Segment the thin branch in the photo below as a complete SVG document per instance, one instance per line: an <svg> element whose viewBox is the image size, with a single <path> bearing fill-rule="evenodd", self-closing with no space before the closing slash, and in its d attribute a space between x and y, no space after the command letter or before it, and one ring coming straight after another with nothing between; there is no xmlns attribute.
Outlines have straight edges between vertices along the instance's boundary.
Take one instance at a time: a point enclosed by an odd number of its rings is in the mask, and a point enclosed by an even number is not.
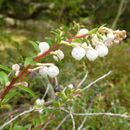
<svg viewBox="0 0 130 130"><path fill-rule="evenodd" d="M126 118L130 119L130 116L118 114L110 113L74 113L70 111L69 111L62 107L62 108L48 107L50 109L57 110L61 110L67 113L72 114L76 116L100 116L104 115L105 116L112 116L119 117Z"/></svg>
<svg viewBox="0 0 130 130"><path fill-rule="evenodd" d="M51 115L46 121L39 125L34 128L36 129L43 127L42 126L46 124L55 117L52 113Z"/></svg>
<svg viewBox="0 0 130 130"><path fill-rule="evenodd" d="M56 76L54 79L55 79L55 85L58 85L58 81Z"/></svg>
<svg viewBox="0 0 130 130"><path fill-rule="evenodd" d="M47 122L41 129L41 130L45 130L48 125L50 122Z"/></svg>
<svg viewBox="0 0 130 130"><path fill-rule="evenodd" d="M78 130L81 130L85 123L87 119L87 116L85 116L84 119L81 124L78 128ZM93 99L90 104L87 112L89 112L92 106L93 102Z"/></svg>
<svg viewBox="0 0 130 130"><path fill-rule="evenodd" d="M69 113L68 115L66 115L56 128L55 130L59 130L59 129L61 126L67 119L70 115Z"/></svg>
<svg viewBox="0 0 130 130"><path fill-rule="evenodd" d="M88 71L87 71L84 77L81 81L77 86L78 89L85 81L88 75Z"/></svg>
<svg viewBox="0 0 130 130"><path fill-rule="evenodd" d="M48 86L42 98L43 100L45 98L49 90L50 86L50 84L48 84Z"/></svg>
<svg viewBox="0 0 130 130"><path fill-rule="evenodd" d="M78 116L103 116L101 115L106 116L110 116L119 117L126 118L130 119L130 116L118 114L110 113L72 113L73 115Z"/></svg>
<svg viewBox="0 0 130 130"><path fill-rule="evenodd" d="M0 128L0 130L1 130L6 126L21 116L31 112L35 109L33 107L32 109L25 111L16 116L7 122L4 123Z"/></svg>
<svg viewBox="0 0 130 130"><path fill-rule="evenodd" d="M92 82L81 90L80 92L82 92L90 87L102 79L103 79L112 73L112 71L109 71L108 73L104 75Z"/></svg>
<svg viewBox="0 0 130 130"><path fill-rule="evenodd" d="M72 114L70 114L72 120L73 126L73 130L75 130L75 123L74 118Z"/></svg>

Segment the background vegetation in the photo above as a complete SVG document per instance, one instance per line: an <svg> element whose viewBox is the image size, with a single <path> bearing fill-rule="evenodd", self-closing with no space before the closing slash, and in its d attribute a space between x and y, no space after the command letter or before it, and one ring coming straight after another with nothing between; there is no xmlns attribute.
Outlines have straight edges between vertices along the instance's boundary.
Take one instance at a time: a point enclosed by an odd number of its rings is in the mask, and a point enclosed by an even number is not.
<svg viewBox="0 0 130 130"><path fill-rule="evenodd" d="M83 24L86 28L90 29L101 25L106 23L106 26L115 28L116 29L123 29L127 31L128 37L119 45L115 45L110 48L109 55L102 59L102 58L92 62L87 61L83 62L77 62L70 57L70 51L65 49L62 50L66 53L65 58L62 63L58 64L60 68L60 74L58 77L58 81L60 81L60 84L65 84L72 83L76 84L84 77L85 71L89 70L89 75L87 81L84 83L87 84L98 77L106 73L110 70L113 71L112 75L101 81L92 87L90 90L83 94L82 99L81 97L82 102L77 101L75 105L75 110L80 111L82 107L86 111L92 101L92 106L89 112L111 112L123 114L124 112L130 113L130 102L129 104L130 96L130 85L129 81L130 75L130 59L129 61L130 53L130 38L129 40L130 32L130 18L129 20L130 12L130 4L129 0L12 0L0 0L0 64L10 66L15 63L21 63L25 58L25 56L29 56L33 55L34 49L27 40L44 41L46 36L47 38L50 34L50 30L53 30L61 25L69 26L74 21ZM119 118L97 117L88 117L88 118L84 126L91 130L100 129L104 130L109 129L113 129L128 130L130 127L129 121ZM8 115L12 110L27 106L34 103L35 99L33 98L25 92L17 91L21 92L11 100L2 108L0 108L0 124L3 124L3 121L12 117L8 116ZM45 83L41 84L41 79L36 74L34 78L28 77L27 80L29 83L29 87L34 91L38 98L43 96L44 90L44 84ZM34 121L36 125L41 124L38 119L32 117L32 119L28 120L29 115L27 115L12 124L15 129L25 129L29 128L32 124ZM65 115L63 114L58 116L52 121L48 127L48 129L55 128L60 121ZM70 119L68 119L61 129L71 129L72 124ZM76 122L76 126L79 126L83 119L83 117L79 118L75 118ZM48 58L45 58L43 62L48 61ZM85 100L86 104L83 103ZM69 61L65 59L70 59ZM9 129L8 127L5 129Z"/></svg>

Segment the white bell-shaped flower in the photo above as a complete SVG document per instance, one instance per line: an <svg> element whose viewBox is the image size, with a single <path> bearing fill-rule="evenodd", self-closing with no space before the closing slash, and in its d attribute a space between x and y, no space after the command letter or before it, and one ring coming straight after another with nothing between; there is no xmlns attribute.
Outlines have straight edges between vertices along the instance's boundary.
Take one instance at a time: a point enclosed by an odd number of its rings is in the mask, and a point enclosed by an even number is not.
<svg viewBox="0 0 130 130"><path fill-rule="evenodd" d="M42 42L39 44L39 48L42 54L43 53L44 53L49 50L50 47L48 43L46 42Z"/></svg>
<svg viewBox="0 0 130 130"><path fill-rule="evenodd" d="M48 67L44 66L43 67L39 69L39 73L42 77L46 77L48 73Z"/></svg>
<svg viewBox="0 0 130 130"><path fill-rule="evenodd" d="M94 61L98 56L98 54L96 50L91 47L90 49L86 51L86 56L90 61Z"/></svg>
<svg viewBox="0 0 130 130"><path fill-rule="evenodd" d="M19 64L16 64L12 65L12 70L15 71L19 71L20 69L20 68Z"/></svg>
<svg viewBox="0 0 130 130"><path fill-rule="evenodd" d="M36 101L36 105L42 105L46 102L42 99L37 99Z"/></svg>
<svg viewBox="0 0 130 130"><path fill-rule="evenodd" d="M53 53L57 56L53 56L53 58L57 61L58 61L58 57L61 61L64 57L64 53L59 49L60 50L57 50Z"/></svg>
<svg viewBox="0 0 130 130"><path fill-rule="evenodd" d="M113 41L115 37L113 33L108 33L107 36L107 40L109 41Z"/></svg>
<svg viewBox="0 0 130 130"><path fill-rule="evenodd" d="M82 29L80 29L77 35L78 36L80 36L88 33L89 32L88 29L84 28Z"/></svg>
<svg viewBox="0 0 130 130"><path fill-rule="evenodd" d="M69 84L68 87L72 89L74 88L74 85L73 84Z"/></svg>
<svg viewBox="0 0 130 130"><path fill-rule="evenodd" d="M91 41L92 39L92 44L93 46L97 46L99 43L99 39L95 33L94 35L93 33L92 37Z"/></svg>
<svg viewBox="0 0 130 130"><path fill-rule="evenodd" d="M59 73L59 68L58 67L53 65L52 67L51 65L48 69L48 75L52 78L56 77Z"/></svg>
<svg viewBox="0 0 130 130"><path fill-rule="evenodd" d="M98 54L99 57L103 57L107 55L108 54L108 50L107 46L106 46L103 44L101 45L96 46L96 50Z"/></svg>
<svg viewBox="0 0 130 130"><path fill-rule="evenodd" d="M74 49L73 47L72 53L72 57L76 59L77 60L81 60L85 55L85 49L84 49L81 47L75 47Z"/></svg>

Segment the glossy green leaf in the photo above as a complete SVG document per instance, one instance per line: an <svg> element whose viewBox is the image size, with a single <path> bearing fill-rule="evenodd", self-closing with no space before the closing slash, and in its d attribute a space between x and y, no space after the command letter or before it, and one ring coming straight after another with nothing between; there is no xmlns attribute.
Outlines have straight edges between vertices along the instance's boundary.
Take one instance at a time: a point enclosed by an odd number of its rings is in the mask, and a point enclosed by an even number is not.
<svg viewBox="0 0 130 130"><path fill-rule="evenodd" d="M3 104L7 102L19 92L14 91L10 91L4 98L2 101L2 105Z"/></svg>
<svg viewBox="0 0 130 130"><path fill-rule="evenodd" d="M36 97L35 93L29 88L24 86L17 86L18 88L27 92L33 96L34 97Z"/></svg>
<svg viewBox="0 0 130 130"><path fill-rule="evenodd" d="M2 69L9 72L11 72L13 71L9 68L5 66L1 65L0 64L0 69Z"/></svg>
<svg viewBox="0 0 130 130"><path fill-rule="evenodd" d="M29 41L34 47L35 49L39 54L40 50L38 44L36 42L29 40Z"/></svg>
<svg viewBox="0 0 130 130"><path fill-rule="evenodd" d="M79 39L75 39L71 41L74 43L81 43L81 40Z"/></svg>
<svg viewBox="0 0 130 130"><path fill-rule="evenodd" d="M8 81L8 76L5 72L1 71L0 72L0 82L4 87Z"/></svg>
<svg viewBox="0 0 130 130"><path fill-rule="evenodd" d="M95 28L91 30L88 32L88 35L90 35L97 32L98 30L98 28Z"/></svg>
<svg viewBox="0 0 130 130"><path fill-rule="evenodd" d="M29 64L34 65L36 64L36 61L35 63L31 57L26 57L24 64L25 67L29 65Z"/></svg>

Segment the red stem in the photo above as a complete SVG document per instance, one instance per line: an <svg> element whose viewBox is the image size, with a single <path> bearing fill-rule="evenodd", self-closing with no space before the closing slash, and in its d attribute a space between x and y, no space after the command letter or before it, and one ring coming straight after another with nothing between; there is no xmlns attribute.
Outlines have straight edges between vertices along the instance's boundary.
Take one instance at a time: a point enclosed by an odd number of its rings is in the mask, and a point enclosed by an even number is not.
<svg viewBox="0 0 130 130"><path fill-rule="evenodd" d="M2 101L6 95L10 90L12 87L13 89L13 85L26 71L27 73L27 71L31 66L32 65L28 65L27 67L23 69L17 77L13 79L9 85L7 86L6 87L3 93L0 98L0 101ZM38 56L34 59L32 60L35 62L41 58L45 56L59 46L59 44L57 44L55 45L46 52ZM83 34L85 35L77 36L73 37L68 40L66 40L66 42L70 42L74 39L82 38L88 35L89 34ZM26 77L29 73L29 72L25 75Z"/></svg>
<svg viewBox="0 0 130 130"><path fill-rule="evenodd" d="M54 115L51 115L46 121L34 128L37 129L41 127L47 123L54 118Z"/></svg>

